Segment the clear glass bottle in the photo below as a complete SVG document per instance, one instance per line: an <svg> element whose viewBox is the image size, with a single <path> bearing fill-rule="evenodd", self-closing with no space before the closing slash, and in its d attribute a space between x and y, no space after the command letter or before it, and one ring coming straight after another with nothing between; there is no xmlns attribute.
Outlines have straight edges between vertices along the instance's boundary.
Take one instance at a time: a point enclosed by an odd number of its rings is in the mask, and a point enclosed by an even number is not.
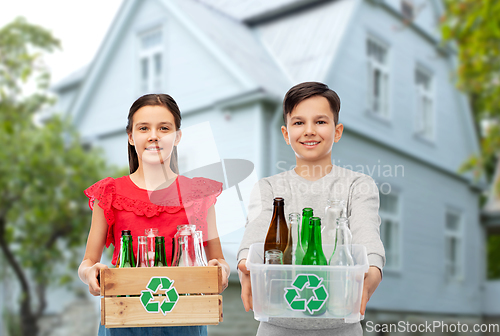
<svg viewBox="0 0 500 336"><path fill-rule="evenodd" d="M271 250L269 250L265 252L265 264L283 264L283 255L282 251L275 249Z"/></svg>
<svg viewBox="0 0 500 336"><path fill-rule="evenodd" d="M353 283L353 279L351 279L351 273L346 269L338 269L331 272L330 291L330 296L328 310L333 316L340 317L344 317L349 315L352 313L353 303L353 295L352 291ZM351 253L352 235L348 227L348 218L337 218L337 231L336 235L337 239L337 244L336 249L330 259L330 265L344 267L354 266L354 261Z"/></svg>
<svg viewBox="0 0 500 336"><path fill-rule="evenodd" d="M291 254L292 265L300 265L302 261L303 255L304 257L304 252L302 248L300 237L301 217L300 213L290 213L289 216L289 241L285 255L290 252ZM288 249L289 246L291 246L290 251Z"/></svg>
<svg viewBox="0 0 500 336"><path fill-rule="evenodd" d="M207 266L208 263L203 243L203 232L198 230L196 231L195 232L195 236L196 242L195 247L197 248L196 255L198 260L198 264L201 266Z"/></svg>
<svg viewBox="0 0 500 336"><path fill-rule="evenodd" d="M323 222L322 233L322 241L323 245L328 244L335 245L336 239L336 219L342 217L346 217L346 201L342 200L328 200L327 205L325 209L325 218Z"/></svg>
<svg viewBox="0 0 500 336"><path fill-rule="evenodd" d="M147 236L138 236L137 255L137 263L136 267L150 267L149 257L148 252L148 247Z"/></svg>
<svg viewBox="0 0 500 336"><path fill-rule="evenodd" d="M196 226L187 224L185 225L179 225L177 228L177 232L174 236L174 255L172 263L172 266L186 267L187 266L202 266L204 265L199 263L202 258L201 255L197 255L200 251L196 244L200 244L195 240L196 232Z"/></svg>
<svg viewBox="0 0 500 336"><path fill-rule="evenodd" d="M333 266L335 265L340 266L353 266L354 263L351 251L352 251L352 234L348 226L348 218L342 217L337 219L336 232L336 248L329 261L329 264Z"/></svg>
<svg viewBox="0 0 500 336"><path fill-rule="evenodd" d="M284 287L286 276L286 272L280 269L276 269L276 267L273 267L266 270L265 275L266 294L268 300L264 305L265 310L269 316L279 316L284 310L285 305L284 296ZM282 265L284 256L282 251L277 249L273 249L265 251L265 264L270 265Z"/></svg>
<svg viewBox="0 0 500 336"><path fill-rule="evenodd" d="M158 236L158 229L156 228L148 228L150 229L145 229L145 236L147 236L148 247L149 265L153 266L154 265L155 253L155 237Z"/></svg>

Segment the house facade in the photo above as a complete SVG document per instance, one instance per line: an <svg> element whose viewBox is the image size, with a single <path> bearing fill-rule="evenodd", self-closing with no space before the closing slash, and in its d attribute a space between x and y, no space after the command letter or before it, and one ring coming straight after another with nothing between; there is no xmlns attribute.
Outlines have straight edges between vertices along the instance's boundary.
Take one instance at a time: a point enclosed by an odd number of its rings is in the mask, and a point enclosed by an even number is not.
<svg viewBox="0 0 500 336"><path fill-rule="evenodd" d="M483 321L486 298L496 290L487 285L485 274L485 231L480 223L479 197L484 187L470 176L457 173L458 168L467 157L479 151L477 136L467 101L450 80L456 65L455 53L451 48L441 45L438 23L444 8L439 0L278 0L274 1L182 0L125 0L92 64L53 87L59 98L56 110L70 115L87 145L103 147L110 163L127 166L125 124L131 102L144 93L165 92L175 97L182 111L182 127L195 138L199 130L209 128L207 143L215 144L208 156L203 150L197 159L178 151L182 173L222 159L245 159L254 163L254 173L240 185L244 205L254 181L294 167L294 154L281 137L283 95L291 86L304 81L322 81L338 92L342 102L340 120L345 126L344 136L333 148L334 163L372 176L380 189L381 235L386 249L387 261L382 282L369 303L366 320L386 325L405 321L415 324L425 321L462 322L472 326ZM245 210L235 198L235 187L226 189L217 205L218 225L223 227L221 240L226 258L235 271L235 257L245 222ZM490 302L488 307L500 315L500 305ZM381 330L364 328L368 334L385 333ZM405 334L405 330L388 330L388 334ZM191 143L206 143L199 139Z"/></svg>

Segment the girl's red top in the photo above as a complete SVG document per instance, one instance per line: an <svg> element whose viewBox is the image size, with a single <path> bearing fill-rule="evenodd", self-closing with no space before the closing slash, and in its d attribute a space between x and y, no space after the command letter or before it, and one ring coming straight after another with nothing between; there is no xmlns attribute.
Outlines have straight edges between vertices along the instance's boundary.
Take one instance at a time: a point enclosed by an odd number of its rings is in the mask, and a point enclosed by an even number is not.
<svg viewBox="0 0 500 336"><path fill-rule="evenodd" d="M172 259L172 240L177 230L177 225L194 224L203 232L204 241L207 237L207 213L209 208L215 204L217 196L222 192L222 183L204 178L195 178L191 179L180 175L176 178L175 182L166 188L153 191L142 189L135 185L128 175L116 179L108 177L94 184L84 191L85 195L89 198L89 207L93 210L94 200L98 200L98 205L103 209L108 226L106 246L114 245L112 264L116 265L119 249L122 230L130 230L133 237L133 246L135 255L137 251L137 236L145 236L145 230L151 228L157 228L159 236L165 236L166 255L168 265Z"/></svg>

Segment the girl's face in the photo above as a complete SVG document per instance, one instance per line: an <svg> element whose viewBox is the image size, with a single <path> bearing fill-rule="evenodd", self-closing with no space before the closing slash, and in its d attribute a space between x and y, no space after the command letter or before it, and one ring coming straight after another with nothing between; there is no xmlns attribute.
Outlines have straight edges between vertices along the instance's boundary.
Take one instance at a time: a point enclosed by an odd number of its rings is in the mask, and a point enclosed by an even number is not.
<svg viewBox="0 0 500 336"><path fill-rule="evenodd" d="M159 164L170 161L170 157L174 146L179 143L181 136L181 131L176 130L174 115L166 108L162 106L144 106L136 111L132 118L133 124L131 133L128 133L129 143L134 146L137 153L140 165L145 164Z"/></svg>
<svg viewBox="0 0 500 336"><path fill-rule="evenodd" d="M341 137L343 129L343 124L335 125L333 113L327 99L321 96L314 96L304 100L297 105L287 119L287 126L282 126L282 132L287 144L291 146L298 158L305 161L314 162L325 158L329 156L334 142L338 142Z"/></svg>

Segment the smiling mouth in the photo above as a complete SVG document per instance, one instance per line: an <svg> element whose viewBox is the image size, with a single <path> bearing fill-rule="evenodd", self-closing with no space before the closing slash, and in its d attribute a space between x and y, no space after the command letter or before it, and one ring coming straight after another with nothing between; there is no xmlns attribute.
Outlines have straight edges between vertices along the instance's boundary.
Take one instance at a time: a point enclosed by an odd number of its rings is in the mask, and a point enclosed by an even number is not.
<svg viewBox="0 0 500 336"><path fill-rule="evenodd" d="M320 141L307 141L305 142L299 142L302 144L308 146L314 146L320 143Z"/></svg>
<svg viewBox="0 0 500 336"><path fill-rule="evenodd" d="M149 151L158 151L163 150L163 148L157 147L149 147L144 150Z"/></svg>

